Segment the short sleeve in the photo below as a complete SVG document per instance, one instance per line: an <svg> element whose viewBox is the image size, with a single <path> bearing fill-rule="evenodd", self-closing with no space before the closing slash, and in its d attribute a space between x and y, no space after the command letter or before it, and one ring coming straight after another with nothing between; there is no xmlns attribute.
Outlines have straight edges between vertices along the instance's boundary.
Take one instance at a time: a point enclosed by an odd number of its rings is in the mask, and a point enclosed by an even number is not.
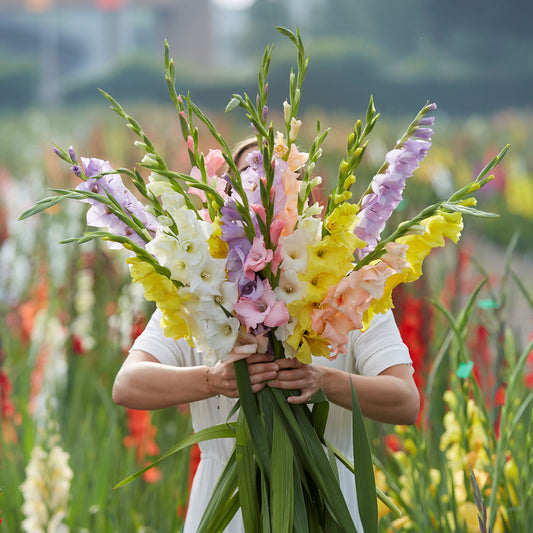
<svg viewBox="0 0 533 533"><path fill-rule="evenodd" d="M412 369L412 361L407 347L404 343L394 319L393 313L390 311L374 317L368 329L364 332L356 331L349 335L348 351L353 355L355 370L360 375L376 376L388 368L400 364L410 364Z"/></svg>
<svg viewBox="0 0 533 533"><path fill-rule="evenodd" d="M189 361L193 355L190 347L185 339L176 339L165 337L163 330L160 325L162 313L158 308L152 315L143 332L137 337L129 351L141 350L148 353L157 359L163 364L174 366L186 366L191 363Z"/></svg>

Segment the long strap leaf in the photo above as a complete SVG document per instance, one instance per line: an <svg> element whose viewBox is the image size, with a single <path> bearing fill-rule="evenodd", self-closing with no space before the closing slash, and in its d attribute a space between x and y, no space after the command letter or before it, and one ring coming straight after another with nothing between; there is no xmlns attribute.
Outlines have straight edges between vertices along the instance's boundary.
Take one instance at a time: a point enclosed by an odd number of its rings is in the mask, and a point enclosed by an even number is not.
<svg viewBox="0 0 533 533"><path fill-rule="evenodd" d="M268 434L263 422L258 405L256 396L252 390L246 360L242 359L234 363L235 374L239 393L240 403L250 430L251 438L258 462L264 474L270 479L271 465Z"/></svg>
<svg viewBox="0 0 533 533"><path fill-rule="evenodd" d="M315 430L312 426L308 416L302 411L308 407L300 405L289 406L281 389L269 388L275 400L274 405L282 416L282 420L294 444L295 452L313 480L319 490L324 502L335 519L345 532L357 532L354 525L343 495L322 445Z"/></svg>
<svg viewBox="0 0 533 533"><path fill-rule="evenodd" d="M156 460L152 463L139 470L126 478L114 486L115 489L125 485L137 478L149 469L156 465L168 457L192 445L203 441L221 438L235 438L235 423L225 423L206 428L186 438L171 448Z"/></svg>
<svg viewBox="0 0 533 533"><path fill-rule="evenodd" d="M353 439L353 450L355 474L355 483L357 494L358 506L364 533L378 533L378 523L377 500L372 459L360 406L355 392L352 380L350 379L352 394L352 417Z"/></svg>
<svg viewBox="0 0 533 533"><path fill-rule="evenodd" d="M213 490L212 494L197 530L197 533L217 533L222 532L233 516L240 505L239 500L228 506L228 502L234 498L237 493L237 480L236 453L234 448ZM208 491L211 487L205 487Z"/></svg>
<svg viewBox="0 0 533 533"><path fill-rule="evenodd" d="M293 529L294 507L294 483L293 460L293 449L291 441L284 426L279 414L275 411L273 421L272 467L271 494L272 530L277 533L292 533Z"/></svg>
<svg viewBox="0 0 533 533"><path fill-rule="evenodd" d="M248 426L245 420L243 411L240 410L237 422L236 431L236 459L237 475L243 520L246 531L259 531L259 521L261 512L259 504L256 482L257 466L254 458L251 438Z"/></svg>

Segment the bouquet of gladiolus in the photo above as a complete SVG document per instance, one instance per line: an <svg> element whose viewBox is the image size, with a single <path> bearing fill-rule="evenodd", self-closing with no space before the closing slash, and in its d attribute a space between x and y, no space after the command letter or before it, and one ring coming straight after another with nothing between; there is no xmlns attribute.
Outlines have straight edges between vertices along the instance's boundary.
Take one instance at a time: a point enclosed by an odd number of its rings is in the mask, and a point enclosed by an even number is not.
<svg viewBox="0 0 533 533"><path fill-rule="evenodd" d="M308 62L299 33L279 28L297 47L297 72L291 72L288 100L283 103L284 129L276 132L268 117L266 80L272 49L267 46L259 72L257 99L234 94L225 111L243 108L257 136L257 149L248 153L245 170L239 171L226 140L189 97L176 94L174 65L166 46L165 59L167 85L177 112L193 169L187 174L170 170L142 128L111 96L102 93L140 139L134 143L146 153L139 166L151 171L146 182L137 169L113 169L107 161L77 157L73 149L54 149L82 181L75 189L53 189L57 195L40 201L20 218L28 217L70 197L88 203L87 224L102 228L66 242L82 243L100 237L112 247L126 247L132 280L143 284L146 296L162 311L161 326L168 337L185 337L212 364L228 358L241 329L254 334L276 358L295 357L306 364L314 356L334 357L345 353L349 331L367 328L374 315L392 308L391 292L396 285L419 278L423 260L434 246L443 246L445 237L457 242L462 228L462 213L489 216L475 209L471 194L490 180L489 173L503 155L504 150L470 184L381 237L388 218L400 202L407 177L411 176L430 148L435 104L425 105L384 162L358 203L351 201L354 172L364 154L370 134L378 117L371 99L364 124L359 120L347 139L347 153L339 165L338 178L325 206L308 201L321 179L311 176L327 134L317 123L317 136L307 152L300 151L295 143L301 123L297 118L302 86ZM195 442L211 438L234 437L237 441L200 525L200 531L222 531L240 506L246 531L356 531L337 479L335 456L354 473L364 531L377 531L376 495L369 449L357 401L353 393L354 454L358 461L353 465L323 438L328 406L323 394L317 394L308 404L288 405L286 391L267 387L253 395L245 360L234 361L239 393L237 421L203 430L174 447L156 462ZM200 152L196 119L206 126L219 146L205 154ZM134 195L122 182L121 174L127 177L138 193ZM125 484L146 469L121 482Z"/></svg>

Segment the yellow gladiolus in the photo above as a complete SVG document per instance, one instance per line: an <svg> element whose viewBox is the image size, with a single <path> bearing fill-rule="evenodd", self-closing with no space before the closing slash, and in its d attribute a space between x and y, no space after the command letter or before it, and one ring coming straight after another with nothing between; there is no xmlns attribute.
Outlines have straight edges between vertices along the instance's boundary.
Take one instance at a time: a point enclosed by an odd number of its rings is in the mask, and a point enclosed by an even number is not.
<svg viewBox="0 0 533 533"><path fill-rule="evenodd" d="M220 217L217 217L213 223L213 231L208 240L207 241L209 248L210 255L214 258L226 258L228 253L229 247L227 243L221 239L222 234L222 230L220 224Z"/></svg>

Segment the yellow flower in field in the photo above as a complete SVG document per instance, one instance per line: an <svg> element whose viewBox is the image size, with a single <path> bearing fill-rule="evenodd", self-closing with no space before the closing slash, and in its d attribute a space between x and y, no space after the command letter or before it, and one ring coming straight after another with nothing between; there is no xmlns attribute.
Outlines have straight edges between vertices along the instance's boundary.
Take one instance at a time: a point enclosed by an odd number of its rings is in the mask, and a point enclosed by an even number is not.
<svg viewBox="0 0 533 533"><path fill-rule="evenodd" d="M464 523L465 528L468 533L479 533L478 511L476 506L473 502L465 501L460 505L458 509L458 513L459 521Z"/></svg>
<svg viewBox="0 0 533 533"><path fill-rule="evenodd" d="M430 486L430 490L433 496L437 495L436 494L437 488L439 487L442 478L440 470L433 468L431 468L429 473L430 475L431 482Z"/></svg>
<svg viewBox="0 0 533 533"><path fill-rule="evenodd" d="M412 529L414 525L410 517L406 515L403 516L395 520L391 523L391 527L395 529L389 529L390 532L395 531L408 531Z"/></svg>
<svg viewBox="0 0 533 533"><path fill-rule="evenodd" d="M506 485L510 500L513 506L517 506L519 504L518 497L516 491L516 487L518 487L519 483L518 469L516 464L513 458L510 458L505 464L504 468L504 472L506 481Z"/></svg>
<svg viewBox="0 0 533 533"><path fill-rule="evenodd" d="M207 241L209 247L209 251L210 255L214 258L218 258L222 259L227 257L229 247L227 243L221 239L222 233L220 222L220 217L217 216L213 222L212 227L213 227L213 231Z"/></svg>
<svg viewBox="0 0 533 533"><path fill-rule="evenodd" d="M376 487L380 489L381 491L385 492L388 490L388 486L386 480L385 474L374 465L374 474ZM390 508L386 505L378 498L377 502L378 512L378 521L384 516L390 513Z"/></svg>

